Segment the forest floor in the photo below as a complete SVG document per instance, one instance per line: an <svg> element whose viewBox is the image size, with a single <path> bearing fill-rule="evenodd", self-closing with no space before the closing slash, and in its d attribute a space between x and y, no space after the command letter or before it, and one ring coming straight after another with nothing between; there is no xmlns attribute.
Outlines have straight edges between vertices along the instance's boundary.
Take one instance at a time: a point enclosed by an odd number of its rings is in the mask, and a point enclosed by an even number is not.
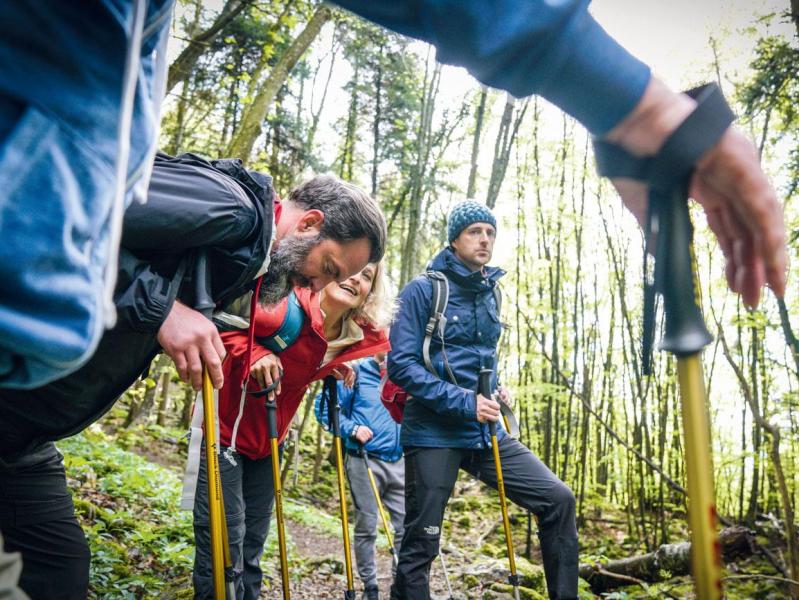
<svg viewBox="0 0 799 600"><path fill-rule="evenodd" d="M66 460L68 481L76 503L77 512L92 549L91 598L158 598L180 600L192 597L191 578L193 539L190 512L178 510L186 441L177 430L150 425L118 430L120 412L114 413L79 436L58 443ZM311 484L312 459L307 458L297 474L289 472L285 503L292 598L314 600L341 598L346 586L333 466L323 461L317 482ZM496 495L465 476L458 483L447 510L443 535L443 553L455 599L510 599L504 543ZM628 533L625 513L608 510L589 516L580 530L582 563L643 553ZM545 600L546 592L534 528L529 560L523 557L526 553L527 518L520 512L511 512L517 558L524 585L522 599ZM602 596L611 600L655 597L692 598L690 581L683 577L645 586L632 586ZM263 598L282 598L274 520L262 563L265 575ZM783 591L763 579L734 581L727 589L729 598L773 599L786 597ZM378 567L380 588L386 598L391 579L391 558L382 534L378 540ZM434 600L449 598L441 562L436 559L431 570L431 589ZM743 568L747 572L768 572L768 567L750 560ZM580 598L596 598L581 579ZM360 598L361 585L355 572L355 587ZM732 565L733 572L742 572L743 565ZM681 540L679 531L672 539Z"/></svg>

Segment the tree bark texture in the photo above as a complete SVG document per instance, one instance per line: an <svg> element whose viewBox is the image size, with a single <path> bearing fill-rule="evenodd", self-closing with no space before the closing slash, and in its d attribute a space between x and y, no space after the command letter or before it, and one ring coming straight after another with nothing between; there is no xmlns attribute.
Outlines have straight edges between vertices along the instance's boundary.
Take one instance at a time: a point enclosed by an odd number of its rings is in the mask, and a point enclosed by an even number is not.
<svg viewBox="0 0 799 600"><path fill-rule="evenodd" d="M278 91L284 84L293 68L320 32L324 24L331 19L333 12L328 6L322 5L315 12L303 30L280 57L266 80L260 85L252 103L244 112L238 129L233 136L227 151L228 156L241 158L244 162L248 162L254 144L262 130L262 124Z"/></svg>

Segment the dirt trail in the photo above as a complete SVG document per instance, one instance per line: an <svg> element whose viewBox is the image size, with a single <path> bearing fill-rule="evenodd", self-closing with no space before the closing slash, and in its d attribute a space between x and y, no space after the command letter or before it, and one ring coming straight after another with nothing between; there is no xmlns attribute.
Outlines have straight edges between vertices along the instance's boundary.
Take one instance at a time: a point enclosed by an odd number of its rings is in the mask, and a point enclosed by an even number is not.
<svg viewBox="0 0 799 600"><path fill-rule="evenodd" d="M292 577L291 586L291 598L298 600L339 600L344 597L346 586L346 578L343 572L343 554L341 538L327 535L317 530L287 519L287 530L297 552L303 556L307 571L299 581ZM392 580L391 569L391 556L386 549L377 548L377 557L378 581L382 598L388 599ZM431 592L433 598L448 598L440 563L437 559L431 570ZM269 573L261 595L262 600L281 598L281 584L279 572ZM353 563L356 597L360 599L363 588L357 573L357 568Z"/></svg>

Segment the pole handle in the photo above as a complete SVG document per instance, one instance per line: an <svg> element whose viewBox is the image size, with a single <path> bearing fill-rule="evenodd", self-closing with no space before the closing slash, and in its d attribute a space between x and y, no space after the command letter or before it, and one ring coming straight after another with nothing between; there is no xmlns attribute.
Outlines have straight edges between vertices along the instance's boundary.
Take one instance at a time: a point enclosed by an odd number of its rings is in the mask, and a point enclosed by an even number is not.
<svg viewBox="0 0 799 600"><path fill-rule="evenodd" d="M478 393L486 398L491 399L491 390L490 386L491 382L491 377L493 374L493 370L486 368L481 368L478 378ZM496 436L496 422L491 421L488 423L489 427L490 436Z"/></svg>
<svg viewBox="0 0 799 600"><path fill-rule="evenodd" d="M658 254L656 261L661 260L662 276L660 280L666 318L665 331L660 348L679 356L686 356L700 352L712 339L702 315L698 283L694 270L694 258L692 250L693 238L693 228L690 218L687 200L687 179L683 184L674 188L668 201L662 203L660 212L662 223L661 230L664 235L659 235L657 240Z"/></svg>
<svg viewBox="0 0 799 600"><path fill-rule="evenodd" d="M328 409L328 416L330 429L334 436L341 437L340 433L339 408L337 394L337 380L331 375L327 375L324 380L324 386L327 393Z"/></svg>
<svg viewBox="0 0 799 600"><path fill-rule="evenodd" d="M208 250L205 248L200 248L197 253L195 265L195 309L206 317L210 319L212 315L215 305L211 293L211 284L208 269Z"/></svg>
<svg viewBox="0 0 799 600"><path fill-rule="evenodd" d="M277 416L277 405L276 400L273 398L265 402L266 412L267 417L268 435L270 439L278 439Z"/></svg>

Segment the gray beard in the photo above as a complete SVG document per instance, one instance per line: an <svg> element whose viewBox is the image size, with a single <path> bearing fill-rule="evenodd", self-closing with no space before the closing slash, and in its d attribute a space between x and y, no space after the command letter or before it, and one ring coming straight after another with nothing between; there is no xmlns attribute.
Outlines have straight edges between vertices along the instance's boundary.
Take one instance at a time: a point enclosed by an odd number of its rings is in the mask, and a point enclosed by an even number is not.
<svg viewBox="0 0 799 600"><path fill-rule="evenodd" d="M295 286L308 287L310 283L300 272L309 253L320 241L320 236L308 237L300 237L293 235L280 241L279 245L271 254L269 267L263 278L259 294L259 302L263 305L274 305L287 296Z"/></svg>

